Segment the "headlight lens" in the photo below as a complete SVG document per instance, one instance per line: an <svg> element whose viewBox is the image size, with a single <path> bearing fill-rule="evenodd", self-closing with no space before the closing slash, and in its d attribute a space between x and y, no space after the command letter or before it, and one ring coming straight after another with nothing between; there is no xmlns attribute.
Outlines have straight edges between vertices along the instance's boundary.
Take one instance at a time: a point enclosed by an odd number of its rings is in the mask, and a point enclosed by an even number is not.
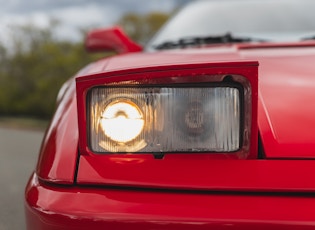
<svg viewBox="0 0 315 230"><path fill-rule="evenodd" d="M95 152L164 152L233 152L239 150L241 138L241 88L237 86L210 85L209 87L143 87L139 88L125 87L104 87L94 88L90 91L88 99L89 105L89 118L90 148Z"/></svg>

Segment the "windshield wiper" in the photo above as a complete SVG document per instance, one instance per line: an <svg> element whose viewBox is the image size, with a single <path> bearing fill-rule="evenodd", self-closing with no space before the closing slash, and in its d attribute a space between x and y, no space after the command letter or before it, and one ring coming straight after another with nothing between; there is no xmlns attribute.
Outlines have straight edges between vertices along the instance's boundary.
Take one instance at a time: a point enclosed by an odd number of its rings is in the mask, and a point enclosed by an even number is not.
<svg viewBox="0 0 315 230"><path fill-rule="evenodd" d="M176 41L167 41L153 47L158 50L166 49L181 48L182 48L199 45L214 44L237 43L254 42L266 42L266 40L262 39L258 39L247 37L238 37L234 36L230 33L229 33L219 36L214 36L196 37L192 37L182 38Z"/></svg>
<svg viewBox="0 0 315 230"><path fill-rule="evenodd" d="M311 35L313 36L303 37L302 36L301 41L314 40L315 40L315 35Z"/></svg>

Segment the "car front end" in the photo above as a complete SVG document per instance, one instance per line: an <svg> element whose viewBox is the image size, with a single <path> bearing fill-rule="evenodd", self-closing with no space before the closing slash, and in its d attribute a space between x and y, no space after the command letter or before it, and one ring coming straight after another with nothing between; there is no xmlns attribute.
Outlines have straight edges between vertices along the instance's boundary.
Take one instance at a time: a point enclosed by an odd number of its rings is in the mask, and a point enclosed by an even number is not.
<svg viewBox="0 0 315 230"><path fill-rule="evenodd" d="M271 36L250 39L246 36L229 34L211 36L195 33L199 36L180 39L169 33L171 22L153 39L144 52L140 46L133 42L117 27L91 32L87 38L86 44L89 51L113 49L120 54L90 64L67 82L60 95L57 109L44 138L37 166L26 187L25 198L26 221L28 229L187 229L315 229L315 181L311 179L315 171L315 141L313 134L315 107L308 102L314 95L314 76L315 42L311 40L304 41L264 41ZM191 13L198 4L207 4L199 0L190 7ZM180 14L172 21L176 25L182 14ZM222 7L225 3L215 3Z"/></svg>

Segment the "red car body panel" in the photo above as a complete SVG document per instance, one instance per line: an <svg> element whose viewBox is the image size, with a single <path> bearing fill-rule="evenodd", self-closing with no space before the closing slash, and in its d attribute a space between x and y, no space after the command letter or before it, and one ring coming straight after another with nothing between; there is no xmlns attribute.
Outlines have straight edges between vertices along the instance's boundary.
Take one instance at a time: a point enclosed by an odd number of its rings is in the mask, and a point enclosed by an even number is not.
<svg viewBox="0 0 315 230"><path fill-rule="evenodd" d="M305 194L301 196L282 194L218 193L208 193L176 192L164 190L142 190L101 187L58 186L38 182L36 175L32 177L26 190L27 198L26 215L27 225L35 229L53 230L58 229L135 229L141 230L148 229L195 229L199 230L206 229L240 229L245 230L258 229L314 229L315 225L314 217L315 213L315 200Z"/></svg>
<svg viewBox="0 0 315 230"><path fill-rule="evenodd" d="M131 229L257 229L315 229L315 200L313 196L315 189L315 181L311 178L315 171L315 164L312 160L315 156L315 142L313 130L315 126L315 108L309 100L314 97L315 43L305 45L289 44L282 47L267 45L246 45L212 46L206 49L192 49L151 53L142 53L126 54L96 62L77 75L84 81L92 78L102 83L104 76L110 77L110 73L127 74L131 69L157 71L163 66L172 68L209 63L216 63L216 68L226 73L230 70L236 70L239 62L259 61L259 75L258 117L257 121L266 159L227 159L212 159L204 155L166 155L163 160L155 160L152 155L99 155L91 154L84 150L82 155L78 152L79 138L79 130L75 83L73 79L58 108L44 139L37 169L26 189L26 216L28 229L122 229L126 228ZM231 69L223 69L227 62L231 65ZM257 150L257 133L253 141Z"/></svg>
<svg viewBox="0 0 315 230"><path fill-rule="evenodd" d="M65 184L73 184L76 167L76 162L78 158L78 125L76 103L75 90L75 84L70 82L68 83L69 87L65 93L57 109L50 125L45 135L41 148L36 172L42 180Z"/></svg>
<svg viewBox="0 0 315 230"><path fill-rule="evenodd" d="M315 158L315 149L314 132L315 122L314 118L315 112L315 108L313 105L315 79L314 78L315 66L313 61L315 58L315 47L296 46L298 45L287 48L276 47L265 49L254 49L241 51L241 56L247 58L259 58L260 67L259 72L259 108L258 120L260 133L264 144L266 158Z"/></svg>
<svg viewBox="0 0 315 230"><path fill-rule="evenodd" d="M151 188L181 190L202 191L227 191L231 192L235 191L250 192L315 192L315 181L306 176L314 173L315 162L306 160L233 160L189 159L179 160L183 155L169 155L165 157L165 161L157 160L150 156L144 157L122 156L100 157L95 159L91 156L81 156L77 179L77 184L90 185L105 185L129 187Z"/></svg>

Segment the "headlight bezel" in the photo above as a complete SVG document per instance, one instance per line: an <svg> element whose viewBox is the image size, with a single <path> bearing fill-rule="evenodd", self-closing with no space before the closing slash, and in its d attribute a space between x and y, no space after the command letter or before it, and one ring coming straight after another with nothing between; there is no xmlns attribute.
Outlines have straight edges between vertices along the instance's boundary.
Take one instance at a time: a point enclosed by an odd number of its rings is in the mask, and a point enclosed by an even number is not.
<svg viewBox="0 0 315 230"><path fill-rule="evenodd" d="M85 76L76 79L77 85L77 101L78 105L79 135L80 139L79 144L79 148L80 154L94 155L109 156L117 153L109 154L98 154L92 151L89 146L89 137L87 123L88 123L87 102L87 96L90 89L101 86L122 86L131 85L135 86L148 85L163 85L186 84L188 85L214 83L221 84L226 78L243 86L244 105L243 116L243 122L241 122L242 136L242 142L238 151L231 153L210 153L209 158L220 158L237 159L256 158L258 145L257 143L258 135L257 119L258 83L258 73L257 69L258 63L250 61L241 61L243 62L223 63L202 63L185 65L181 64L175 65L129 69L120 70L104 73L97 73L93 75ZM141 153L137 155L141 158Z"/></svg>

